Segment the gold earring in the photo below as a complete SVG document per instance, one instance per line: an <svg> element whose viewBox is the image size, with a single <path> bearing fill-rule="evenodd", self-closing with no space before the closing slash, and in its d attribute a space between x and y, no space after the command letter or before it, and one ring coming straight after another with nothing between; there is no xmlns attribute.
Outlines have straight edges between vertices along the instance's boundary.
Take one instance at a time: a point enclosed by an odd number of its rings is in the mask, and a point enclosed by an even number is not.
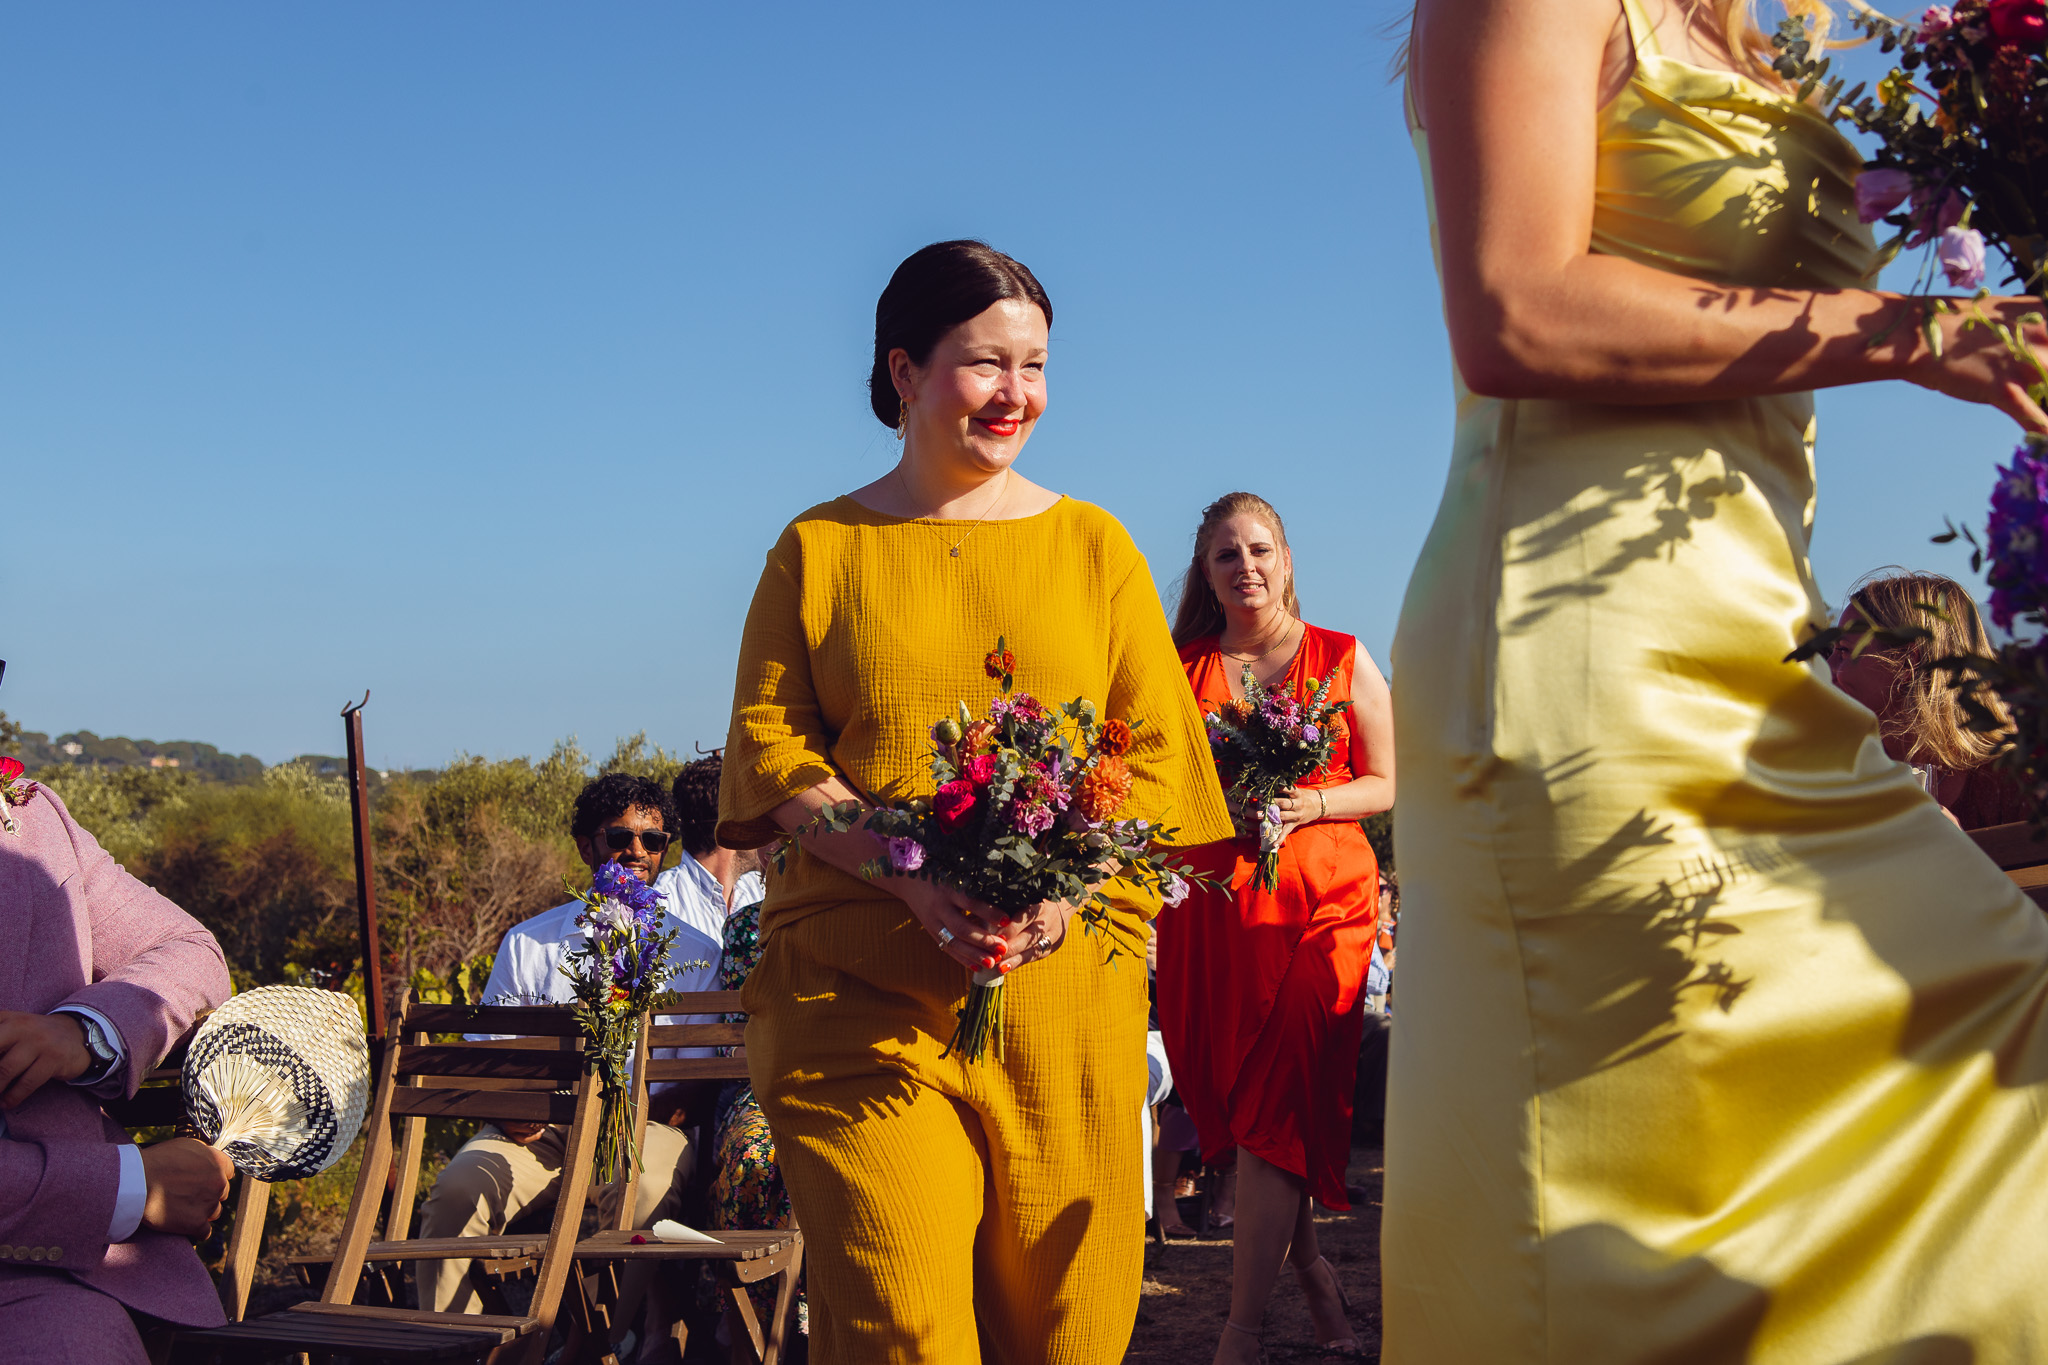
<svg viewBox="0 0 2048 1365"><path fill-rule="evenodd" d="M896 429L896 437L900 442L906 439L908 415L908 408L907 399L899 398L899 419Z"/></svg>

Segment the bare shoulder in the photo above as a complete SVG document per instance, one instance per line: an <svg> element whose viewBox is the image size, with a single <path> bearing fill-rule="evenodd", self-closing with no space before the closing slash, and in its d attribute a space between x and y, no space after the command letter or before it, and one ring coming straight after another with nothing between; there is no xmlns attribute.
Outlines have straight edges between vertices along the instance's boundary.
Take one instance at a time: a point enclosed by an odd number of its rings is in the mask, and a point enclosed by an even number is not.
<svg viewBox="0 0 2048 1365"><path fill-rule="evenodd" d="M1418 0L1410 40L1408 75L1416 109L1427 110L1433 98L1458 98L1461 92L1472 91L1475 71L1486 63L1488 52L1523 55L1526 67L1569 74L1588 64L1599 73L1593 92L1596 105L1604 104L1626 84L1634 69L1634 48L1620 0ZM1645 0L1661 13L1670 0Z"/></svg>

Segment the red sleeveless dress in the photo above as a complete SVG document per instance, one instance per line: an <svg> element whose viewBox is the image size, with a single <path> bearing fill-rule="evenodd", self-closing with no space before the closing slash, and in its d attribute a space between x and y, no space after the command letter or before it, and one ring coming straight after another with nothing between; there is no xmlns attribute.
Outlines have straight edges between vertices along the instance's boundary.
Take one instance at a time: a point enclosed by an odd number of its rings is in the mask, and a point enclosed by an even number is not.
<svg viewBox="0 0 2048 1365"><path fill-rule="evenodd" d="M1232 889L1193 892L1182 905L1164 910L1157 922L1156 998L1163 1037L1179 1096L1198 1130L1205 1159L1239 1146L1305 1179L1308 1193L1331 1209L1348 1209L1344 1177L1350 1151L1352 1102L1363 1023L1364 985L1378 919L1378 868L1373 850L1357 822L1327 821L1297 827L1280 849L1277 888L1269 893L1255 886L1257 844L1230 840L1187 849L1188 862ZM1334 673L1333 699L1350 699L1355 639L1307 625L1296 656L1279 684L1305 700L1316 680ZM1204 714L1231 699L1230 671L1242 667L1222 658L1215 635L1192 642L1180 654ZM1351 782L1348 712L1331 764L1298 784L1305 789Z"/></svg>

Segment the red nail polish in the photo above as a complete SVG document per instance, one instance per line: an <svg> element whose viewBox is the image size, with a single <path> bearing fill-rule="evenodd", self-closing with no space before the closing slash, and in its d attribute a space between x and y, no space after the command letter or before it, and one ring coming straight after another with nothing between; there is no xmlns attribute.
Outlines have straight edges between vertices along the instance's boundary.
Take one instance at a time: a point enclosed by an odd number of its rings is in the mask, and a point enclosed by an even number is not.
<svg viewBox="0 0 2048 1365"><path fill-rule="evenodd" d="M985 957L982 961L982 966L984 970L998 966L998 959L991 957Z"/></svg>
<svg viewBox="0 0 2048 1365"><path fill-rule="evenodd" d="M1001 964L999 970L1004 975L1009 974L1013 969L1011 964Z"/></svg>

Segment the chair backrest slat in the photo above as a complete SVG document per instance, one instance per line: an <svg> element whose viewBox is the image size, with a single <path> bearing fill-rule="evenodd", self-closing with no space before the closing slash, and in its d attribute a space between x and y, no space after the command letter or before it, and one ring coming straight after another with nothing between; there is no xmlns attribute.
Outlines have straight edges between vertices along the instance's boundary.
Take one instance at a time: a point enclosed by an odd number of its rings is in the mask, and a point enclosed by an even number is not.
<svg viewBox="0 0 2048 1365"><path fill-rule="evenodd" d="M574 1037L582 1030L567 1006L517 1006L416 1004L407 1007L402 1028L405 1033L514 1034L532 1036Z"/></svg>
<svg viewBox="0 0 2048 1365"><path fill-rule="evenodd" d="M573 1118L575 1105L574 1095L519 1090L424 1088L400 1086L392 1094L390 1113L397 1117L434 1117L550 1123L567 1123Z"/></svg>
<svg viewBox="0 0 2048 1365"><path fill-rule="evenodd" d="M690 1058L651 1058L644 1065L645 1082L649 1084L692 1080L729 1079L747 1079L750 1075L744 1054L728 1057Z"/></svg>
<svg viewBox="0 0 2048 1365"><path fill-rule="evenodd" d="M466 1077L573 1080L583 1070L584 1058L572 1048L553 1051L518 1050L474 1044L403 1046L397 1067L399 1076Z"/></svg>
<svg viewBox="0 0 2048 1365"><path fill-rule="evenodd" d="M659 997L653 1008L655 1015L740 1013L744 1010L740 1002L740 992L735 990L692 992L671 992Z"/></svg>
<svg viewBox="0 0 2048 1365"><path fill-rule="evenodd" d="M713 1023L674 1025L655 1025L649 1030L648 1047L657 1048L737 1046L745 1043L745 1024L719 1022Z"/></svg>

